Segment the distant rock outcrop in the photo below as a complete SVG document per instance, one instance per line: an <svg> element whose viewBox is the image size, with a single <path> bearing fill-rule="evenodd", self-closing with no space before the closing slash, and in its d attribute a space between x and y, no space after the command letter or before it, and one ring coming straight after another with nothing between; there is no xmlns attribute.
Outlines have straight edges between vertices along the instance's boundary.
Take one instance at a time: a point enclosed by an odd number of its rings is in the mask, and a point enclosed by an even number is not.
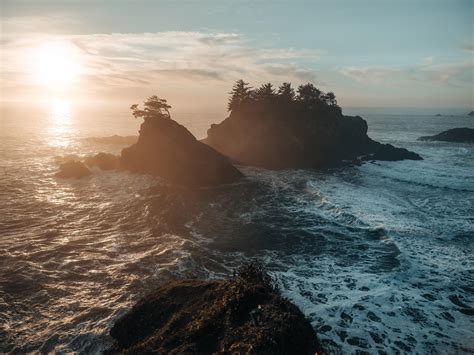
<svg viewBox="0 0 474 355"><path fill-rule="evenodd" d="M474 111L472 111L467 115L471 116L474 116Z"/></svg>
<svg viewBox="0 0 474 355"><path fill-rule="evenodd" d="M124 168L134 172L151 174L160 176L172 182L187 185L207 186L234 182L243 175L232 165L228 159L210 147L198 141L187 129L170 118L147 118L141 125L139 138L137 143L121 151L121 163Z"/></svg>
<svg viewBox="0 0 474 355"><path fill-rule="evenodd" d="M343 161L373 160L401 160L405 159L418 160L422 159L418 154L386 144L378 143L367 136L367 122L358 116L344 116L338 106L321 104L308 108L305 102L281 102L277 100L262 103L251 100L242 102L238 108L234 108L229 117L219 124L212 125L204 142L239 163L273 169L302 168L314 168L337 164Z"/></svg>
<svg viewBox="0 0 474 355"><path fill-rule="evenodd" d="M73 160L69 160L61 164L59 168L60 170L54 175L61 178L80 178L91 175L90 170L82 162Z"/></svg>
<svg viewBox="0 0 474 355"><path fill-rule="evenodd" d="M455 142L474 143L474 129L468 128L454 128L440 133L432 136L423 136L417 139L424 141L436 141Z"/></svg>
<svg viewBox="0 0 474 355"><path fill-rule="evenodd" d="M312 326L297 307L281 296L278 290L274 287L270 278L255 265L242 267L236 277L223 281L181 280L166 284L139 302L126 314L115 323L110 332L116 342L114 347L106 352L112 354L120 353L127 354L152 353L167 354L209 354L214 353L251 354L324 354Z"/></svg>
<svg viewBox="0 0 474 355"><path fill-rule="evenodd" d="M85 164L90 167L98 167L102 170L114 170L118 168L120 164L120 162L119 157L109 153L100 152L94 156L90 156L85 158Z"/></svg>

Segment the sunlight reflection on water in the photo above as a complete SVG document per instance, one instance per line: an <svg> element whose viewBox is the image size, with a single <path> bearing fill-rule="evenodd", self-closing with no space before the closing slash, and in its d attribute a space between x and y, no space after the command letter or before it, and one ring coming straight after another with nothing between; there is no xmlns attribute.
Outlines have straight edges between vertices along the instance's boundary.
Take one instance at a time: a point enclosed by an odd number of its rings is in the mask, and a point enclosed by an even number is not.
<svg viewBox="0 0 474 355"><path fill-rule="evenodd" d="M50 116L50 120L51 124L48 130L50 137L48 144L53 147L68 147L72 143L71 138L71 134L73 133L72 122L72 109L70 101L59 99L55 99L51 101Z"/></svg>

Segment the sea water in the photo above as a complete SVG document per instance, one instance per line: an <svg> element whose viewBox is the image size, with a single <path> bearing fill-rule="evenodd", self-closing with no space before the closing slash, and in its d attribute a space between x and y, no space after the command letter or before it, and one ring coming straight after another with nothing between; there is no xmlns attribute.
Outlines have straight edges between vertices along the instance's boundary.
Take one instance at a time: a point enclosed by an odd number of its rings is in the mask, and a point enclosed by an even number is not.
<svg viewBox="0 0 474 355"><path fill-rule="evenodd" d="M418 136L434 134L453 127L474 127L474 118L453 109L441 117L424 110L352 109L344 112L361 115L369 122L369 136L376 140L407 148L420 154L424 161L374 162L336 169L272 171L240 166L246 178L237 183L216 188L190 189L170 185L159 178L122 172L93 170L91 178L64 180L54 177L59 157L69 154L82 156L103 151L118 154L123 147L94 141L86 138L137 134L139 122L130 118L126 108L83 108L59 101L45 106L20 104L2 106L0 124L0 352L44 351L97 353L111 345L108 331L116 319L130 308L140 297L168 280L187 277L220 278L228 275L243 262L256 259L264 263L285 296L297 304L309 319L326 347L335 353L470 353L474 351L474 148L473 144L417 141ZM225 114L178 113L173 117L202 139L211 122L219 122Z"/></svg>

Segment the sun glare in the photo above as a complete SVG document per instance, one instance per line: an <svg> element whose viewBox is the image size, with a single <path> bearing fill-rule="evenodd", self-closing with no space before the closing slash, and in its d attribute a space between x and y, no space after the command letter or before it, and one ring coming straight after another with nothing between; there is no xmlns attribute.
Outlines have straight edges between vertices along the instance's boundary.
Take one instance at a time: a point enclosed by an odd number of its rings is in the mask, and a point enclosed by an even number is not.
<svg viewBox="0 0 474 355"><path fill-rule="evenodd" d="M51 89L66 89L76 82L80 74L81 66L77 49L71 43L64 41L53 41L42 44L35 51L35 63L34 74L38 82L42 85Z"/></svg>

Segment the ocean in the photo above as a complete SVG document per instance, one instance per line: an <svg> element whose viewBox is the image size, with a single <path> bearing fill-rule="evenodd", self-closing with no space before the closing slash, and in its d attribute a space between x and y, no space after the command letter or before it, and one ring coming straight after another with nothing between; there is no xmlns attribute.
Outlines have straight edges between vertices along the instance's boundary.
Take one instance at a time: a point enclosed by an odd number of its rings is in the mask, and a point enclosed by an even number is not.
<svg viewBox="0 0 474 355"><path fill-rule="evenodd" d="M139 298L168 280L187 277L220 278L230 275L243 262L257 259L265 265L285 295L299 307L310 320L323 343L332 353L407 354L466 354L474 352L474 150L473 144L416 141L419 136L431 135L453 127L474 127L474 118L459 110L443 111L446 115L439 117L434 110L344 109L345 114L359 114L368 120L370 138L416 151L424 161L369 162L362 165L321 170L270 171L251 167L239 167L247 177L238 183L214 188L190 189L171 185L156 177L113 171L94 170L91 177L75 180L63 180L55 177L59 157L70 154L87 155L102 151L118 154L123 146L91 141L85 138L137 134L140 122L130 116L127 108L82 108L60 100L49 105L28 104L2 105L0 123L0 352L42 351L98 353L110 345L108 330ZM201 139L210 123L224 119L224 113L198 114L181 112L173 117Z"/></svg>

